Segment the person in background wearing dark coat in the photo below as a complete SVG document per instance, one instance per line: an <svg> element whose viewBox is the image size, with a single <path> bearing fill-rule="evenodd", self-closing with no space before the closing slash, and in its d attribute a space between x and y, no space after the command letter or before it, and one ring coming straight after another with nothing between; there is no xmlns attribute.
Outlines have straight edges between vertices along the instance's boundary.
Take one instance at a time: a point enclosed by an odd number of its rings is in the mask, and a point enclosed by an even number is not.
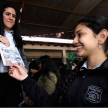
<svg viewBox="0 0 108 108"><path fill-rule="evenodd" d="M79 60L73 60L72 65L72 70L79 64Z"/></svg>
<svg viewBox="0 0 108 108"><path fill-rule="evenodd" d="M58 63L59 67L59 74L61 75L61 79L64 80L66 73L67 72L65 66L63 62L60 62Z"/></svg>
<svg viewBox="0 0 108 108"><path fill-rule="evenodd" d="M17 47L18 50L22 58L22 59L24 62L26 69L28 69L27 61L26 58L23 47L23 43L22 39L20 35L20 32L18 22L17 14L14 8L14 7L9 4L3 4L0 8L0 47L8 47L12 48L13 47ZM20 102L20 95L21 89L20 82L14 79L8 75L9 67L10 66L5 66L4 67L3 62L1 58L1 53L0 56L0 107L18 107L18 105Z"/></svg>
<svg viewBox="0 0 108 108"><path fill-rule="evenodd" d="M73 74L70 74L63 84L62 87L58 87L53 93L52 95L49 95L42 89L37 85L35 80L31 79L27 74L27 70L23 67L14 64L14 67L10 67L9 74L13 77L18 80L20 80L25 92L29 95L34 102L38 104L38 106L55 106L82 107L108 107L108 59L107 55L108 49L108 19L102 16L93 16L89 17L86 17L79 21L75 28L75 37L72 43L76 46L77 50L77 55L81 57L85 57L84 61L81 62L77 67L77 72L76 76L73 76Z"/></svg>
<svg viewBox="0 0 108 108"><path fill-rule="evenodd" d="M37 81L38 81L38 80L41 75L41 71L39 71L39 67L38 64L39 66L38 59L37 60L36 58L32 60L29 65L29 76L30 76Z"/></svg>
<svg viewBox="0 0 108 108"><path fill-rule="evenodd" d="M33 59L31 62L30 60L29 67L29 72L28 73L31 78L36 80L37 82L40 77L42 72L39 70L39 65L38 67L39 63L39 60L37 58ZM23 107L34 107L35 105L33 101L27 96L26 95L25 100L26 100L24 104L23 103Z"/></svg>
<svg viewBox="0 0 108 108"><path fill-rule="evenodd" d="M62 81L63 83L66 78L70 73L71 72L67 65L62 62L60 62L58 63L59 67L59 71L61 83Z"/></svg>

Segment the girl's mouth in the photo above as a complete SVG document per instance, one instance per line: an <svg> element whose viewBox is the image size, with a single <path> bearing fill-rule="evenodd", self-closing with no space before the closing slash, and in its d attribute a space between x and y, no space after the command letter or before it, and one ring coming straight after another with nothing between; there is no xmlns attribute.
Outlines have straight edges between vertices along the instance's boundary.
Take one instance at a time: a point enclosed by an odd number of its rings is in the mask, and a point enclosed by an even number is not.
<svg viewBox="0 0 108 108"><path fill-rule="evenodd" d="M78 49L83 47L81 46L79 46L75 48L77 48Z"/></svg>

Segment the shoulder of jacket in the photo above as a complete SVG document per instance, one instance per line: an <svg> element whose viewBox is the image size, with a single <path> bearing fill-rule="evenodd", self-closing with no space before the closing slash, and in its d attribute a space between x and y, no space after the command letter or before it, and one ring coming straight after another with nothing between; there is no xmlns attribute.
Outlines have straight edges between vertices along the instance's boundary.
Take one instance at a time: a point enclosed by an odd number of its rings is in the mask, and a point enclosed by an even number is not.
<svg viewBox="0 0 108 108"><path fill-rule="evenodd" d="M55 79L53 80L57 81L57 77L55 73L51 72L49 72L49 74L51 77L51 79Z"/></svg>
<svg viewBox="0 0 108 108"><path fill-rule="evenodd" d="M52 77L57 77L55 73L51 72L49 72L49 75Z"/></svg>
<svg viewBox="0 0 108 108"><path fill-rule="evenodd" d="M50 71L49 73L50 75L54 75L56 74Z"/></svg>
<svg viewBox="0 0 108 108"><path fill-rule="evenodd" d="M102 68L100 69L95 69L94 68L93 73L97 73L108 76L108 68Z"/></svg>

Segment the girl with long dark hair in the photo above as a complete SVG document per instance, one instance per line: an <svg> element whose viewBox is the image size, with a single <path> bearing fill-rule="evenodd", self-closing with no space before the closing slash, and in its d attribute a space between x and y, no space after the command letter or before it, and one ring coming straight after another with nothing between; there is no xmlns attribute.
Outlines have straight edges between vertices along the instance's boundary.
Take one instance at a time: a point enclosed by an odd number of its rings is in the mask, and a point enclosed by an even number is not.
<svg viewBox="0 0 108 108"><path fill-rule="evenodd" d="M48 94L52 94L56 88L56 86L58 78L57 69L53 61L50 56L46 55L43 55L45 56L41 56L39 59L39 63L40 61L39 65L41 73L41 75L39 79L38 80L37 84L43 88Z"/></svg>
<svg viewBox="0 0 108 108"><path fill-rule="evenodd" d="M21 81L21 83L24 87L24 91L29 95L34 102L38 104L38 106L60 106L79 107L107 107L108 105L108 60L107 56L108 50L108 19L102 16L90 16L92 17L87 17L79 21L75 28L75 37L73 41L73 43L77 49L77 55L81 57L85 57L83 61L74 69L75 73L73 76L73 71L65 81L62 86L57 88L52 95L49 95L37 85L35 81L30 78L27 74L27 71L22 67L18 65L14 65L14 67L11 67L9 72L10 76L11 76Z"/></svg>

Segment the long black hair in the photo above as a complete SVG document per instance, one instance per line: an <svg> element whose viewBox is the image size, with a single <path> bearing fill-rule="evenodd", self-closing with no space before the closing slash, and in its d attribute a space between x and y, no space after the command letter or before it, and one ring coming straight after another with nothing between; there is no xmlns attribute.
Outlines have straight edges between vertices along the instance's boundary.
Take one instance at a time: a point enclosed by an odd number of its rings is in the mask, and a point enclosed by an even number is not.
<svg viewBox="0 0 108 108"><path fill-rule="evenodd" d="M20 35L20 31L18 23L18 18L17 13L14 7L7 3L3 4L0 8L0 33L3 37L4 35L4 29L3 16L3 12L4 12L6 8L10 7L14 9L16 13L16 18L14 26L11 28L14 32L13 37L15 41L16 47L21 48L23 46L23 42L21 36Z"/></svg>
<svg viewBox="0 0 108 108"><path fill-rule="evenodd" d="M58 74L57 71L58 73L57 68L53 61L51 57L47 55L43 55L45 56L41 56L39 59L40 64L41 62L41 67L42 75L46 75L47 77L51 79L49 73L49 72L53 72L58 78Z"/></svg>

